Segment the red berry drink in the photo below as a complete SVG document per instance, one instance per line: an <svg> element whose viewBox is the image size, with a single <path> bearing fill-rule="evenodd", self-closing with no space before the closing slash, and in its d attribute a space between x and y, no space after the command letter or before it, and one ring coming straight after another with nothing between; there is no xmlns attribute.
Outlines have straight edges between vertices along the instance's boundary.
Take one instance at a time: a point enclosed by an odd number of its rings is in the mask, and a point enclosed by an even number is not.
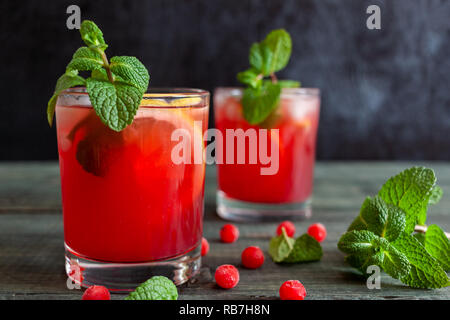
<svg viewBox="0 0 450 320"><path fill-rule="evenodd" d="M278 107L264 122L257 125L251 125L244 119L241 102L242 90L235 88L220 88L215 91L214 106L216 128L222 133L223 139L222 147L218 151L219 159L223 159L223 164L218 164L218 212L224 218L235 220L241 220L282 219L310 214L310 199L313 187L313 174L315 161L316 139L319 121L320 95L318 89L303 89L297 88L283 89ZM257 163L250 163L249 153L256 149L250 146L251 138L245 140L245 150L240 150L236 141L233 149L227 148L227 132L230 129L234 130L241 129L247 132L254 129L258 134L261 129L267 130L267 137L256 134L256 142L258 158ZM263 174L261 169L271 166L261 162L260 153L260 143L266 143L269 156L272 147L278 154L278 164L272 163L273 171L271 175ZM246 163L238 163L236 155L244 151ZM229 163L230 158L226 154L234 151L234 163ZM270 134L274 129L278 129L278 135ZM275 157L271 158L276 161Z"/></svg>
<svg viewBox="0 0 450 320"><path fill-rule="evenodd" d="M84 284L103 284L112 289L131 288L154 274L170 276L177 284L185 281L199 267L201 247L205 168L203 160L203 133L207 129L209 93L198 90L173 90L167 93L153 93L145 95L133 123L120 132L115 132L103 124L90 104L88 95L81 89L70 89L60 96L56 108L58 143L60 162L66 254L68 259L76 259L82 265ZM174 148L180 143L171 136L178 128L190 137L185 153L190 154L185 163L175 163L172 155ZM103 263L113 264L99 275L95 268L100 269ZM188 273L177 270L187 263Z"/></svg>

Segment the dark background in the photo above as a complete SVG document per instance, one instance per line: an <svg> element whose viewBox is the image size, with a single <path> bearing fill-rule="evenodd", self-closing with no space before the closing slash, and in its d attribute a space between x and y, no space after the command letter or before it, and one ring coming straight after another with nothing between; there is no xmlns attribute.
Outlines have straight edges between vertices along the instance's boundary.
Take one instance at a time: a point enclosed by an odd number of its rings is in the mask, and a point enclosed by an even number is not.
<svg viewBox="0 0 450 320"><path fill-rule="evenodd" d="M52 93L57 78L62 74L74 51L82 45L79 32L66 29L66 7L77 3L82 9L82 19L92 19L100 26L109 45L108 55L135 55L150 69L152 86L179 86L198 87L212 90L217 86L237 85L235 74L248 66L248 50L252 42L261 40L271 29L284 27L292 34L294 48L290 64L279 76L299 80L306 86L322 89L322 108L318 145L318 159L405 159L450 160L450 42L450 1L442 0L283 0L215 0L179 1L162 0L70 1L0 0L1 81L0 90L0 160L37 160L57 158L55 129L46 124L46 104ZM381 7L382 30L366 29L366 7L374 3Z"/></svg>

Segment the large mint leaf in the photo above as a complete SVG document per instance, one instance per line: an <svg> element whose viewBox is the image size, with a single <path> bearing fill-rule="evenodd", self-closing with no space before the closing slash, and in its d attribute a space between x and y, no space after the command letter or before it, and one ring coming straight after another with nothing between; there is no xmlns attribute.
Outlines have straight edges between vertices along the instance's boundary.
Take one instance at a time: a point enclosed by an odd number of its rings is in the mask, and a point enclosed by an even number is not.
<svg viewBox="0 0 450 320"><path fill-rule="evenodd" d="M137 58L128 56L119 56L111 58L110 68L112 72L116 75L120 76L124 81L138 88L141 92L146 93L149 83L149 74L146 68Z"/></svg>
<svg viewBox="0 0 450 320"><path fill-rule="evenodd" d="M122 82L118 82L112 83L91 78L86 81L87 90L93 107L100 119L114 131L122 131L127 125L131 124L138 109L143 96L143 92L137 88Z"/></svg>
<svg viewBox="0 0 450 320"><path fill-rule="evenodd" d="M93 50L87 47L81 47L76 51L67 67L67 70L88 71L98 70L103 68L103 62L101 54L97 50Z"/></svg>
<svg viewBox="0 0 450 320"><path fill-rule="evenodd" d="M81 25L80 30L80 32L82 39L88 47L96 47L100 48L104 50L107 46L105 43L102 32L94 22L88 20L84 20Z"/></svg>
<svg viewBox="0 0 450 320"><path fill-rule="evenodd" d="M145 282L138 287L137 287L135 291L130 293L124 300L178 300L178 292L176 287L172 281L165 277L161 276L155 276Z"/></svg>
<svg viewBox="0 0 450 320"><path fill-rule="evenodd" d="M383 248L384 257L383 258L382 267L384 271L394 278L399 279L408 275L411 269L411 267L407 257L393 246L389 245Z"/></svg>
<svg viewBox="0 0 450 320"><path fill-rule="evenodd" d="M343 234L338 243L338 248L343 252L349 254L355 254L370 255L374 253L378 249L379 245L380 238L372 232L367 230L354 230Z"/></svg>
<svg viewBox="0 0 450 320"><path fill-rule="evenodd" d="M52 126L55 110L56 104L59 94L63 91L73 87L80 86L84 86L86 82L82 77L78 76L77 72L67 72L58 79L53 96L51 98L48 103L47 110L47 119L50 126Z"/></svg>
<svg viewBox="0 0 450 320"><path fill-rule="evenodd" d="M386 203L394 205L403 210L406 214L406 221L405 232L409 234L413 232L416 224L419 220L419 216L422 215L427 205L433 188L436 182L436 178L433 170L422 167L414 167L404 171L388 180L383 186L378 194Z"/></svg>
<svg viewBox="0 0 450 320"><path fill-rule="evenodd" d="M308 234L303 234L302 236L298 237L295 241L293 249L287 258L282 261L284 262L291 263L306 262L317 261L321 259L323 254L322 248L319 242Z"/></svg>
<svg viewBox="0 0 450 320"><path fill-rule="evenodd" d="M265 83L261 88L253 89L255 88L248 88L244 90L243 99L242 97L243 113L245 118L249 123L253 125L258 124L262 122L277 108L280 98L281 90L281 85L269 83Z"/></svg>
<svg viewBox="0 0 450 320"><path fill-rule="evenodd" d="M367 268L372 265L382 266L384 258L384 254L383 251L376 251L366 255L367 254L360 255L362 254L352 254L345 257L345 261L350 264L349 265L358 270L366 277L370 274L367 273Z"/></svg>
<svg viewBox="0 0 450 320"><path fill-rule="evenodd" d="M254 43L251 47L250 51L249 60L251 66L259 73L263 74L264 76L268 76L273 71L271 70L273 59L273 53L270 48L266 45L262 43Z"/></svg>
<svg viewBox="0 0 450 320"><path fill-rule="evenodd" d="M446 236L442 229L436 225L430 225L427 229L424 244L426 249L441 265L446 272L450 271L450 240Z"/></svg>
<svg viewBox="0 0 450 320"><path fill-rule="evenodd" d="M284 68L288 63L291 55L292 49L292 41L290 36L288 32L283 29L279 29L271 32L265 39L262 44L268 47L272 53L272 57L269 69L269 73L276 72Z"/></svg>
<svg viewBox="0 0 450 320"><path fill-rule="evenodd" d="M272 258L274 262L281 262L288 257L293 249L295 241L295 240L289 237L286 233L284 229L283 228L283 232L280 236L274 237L272 238L269 245L269 254Z"/></svg>
<svg viewBox="0 0 450 320"><path fill-rule="evenodd" d="M416 238L409 234L403 233L392 245L407 257L411 267L410 272L406 276L399 278L402 282L412 287L421 288L439 288L449 286L450 282L445 272L436 259L431 256L425 248Z"/></svg>
<svg viewBox="0 0 450 320"><path fill-rule="evenodd" d="M405 214L402 210L395 206L386 204L381 197L377 196L373 198L367 198L364 202L360 211L361 221L365 222L368 230L373 232L377 235L391 241L395 240L404 230L406 221L405 218Z"/></svg>

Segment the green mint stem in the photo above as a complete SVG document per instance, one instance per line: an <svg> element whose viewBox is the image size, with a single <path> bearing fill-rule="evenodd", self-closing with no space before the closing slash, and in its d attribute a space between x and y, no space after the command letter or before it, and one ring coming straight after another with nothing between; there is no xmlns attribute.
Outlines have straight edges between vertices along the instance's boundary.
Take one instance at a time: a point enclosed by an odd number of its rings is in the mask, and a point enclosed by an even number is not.
<svg viewBox="0 0 450 320"><path fill-rule="evenodd" d="M272 83L275 84L278 82L277 75L276 77L275 73L271 73L270 75Z"/></svg>
<svg viewBox="0 0 450 320"><path fill-rule="evenodd" d="M114 78L111 71L109 62L107 57L104 51L100 50L98 50L101 54L104 66L104 67L106 70L108 78L111 83L114 83Z"/></svg>

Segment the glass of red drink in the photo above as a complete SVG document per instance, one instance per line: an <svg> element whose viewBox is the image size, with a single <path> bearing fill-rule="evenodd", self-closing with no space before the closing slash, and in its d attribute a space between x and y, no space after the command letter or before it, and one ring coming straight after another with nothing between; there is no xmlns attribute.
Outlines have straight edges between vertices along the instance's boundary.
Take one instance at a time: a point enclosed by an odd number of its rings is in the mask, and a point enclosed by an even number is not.
<svg viewBox="0 0 450 320"><path fill-rule="evenodd" d="M173 163L172 150L179 143L172 138L174 130L181 129L191 136L188 146L191 159L204 153L203 134L208 125L209 93L203 90L189 89L170 89L152 90L145 95L132 124L120 132L115 132L103 124L92 107L85 88L68 89L59 96L56 108L57 131L61 178L66 258L66 270L71 280L83 286L102 285L114 290L130 290L154 275L162 275L171 278L178 286L198 271L201 262L200 257L204 200L205 162L188 161L184 163Z"/></svg>
<svg viewBox="0 0 450 320"><path fill-rule="evenodd" d="M242 89L236 88L219 88L215 90L214 101L215 123L223 138L223 145L217 149L218 159L223 159L222 163L218 162L218 194L217 198L218 214L225 219L236 220L275 220L311 216L311 198L313 186L313 175L315 160L316 139L319 121L320 99L320 93L319 89L295 88L283 88L278 108L262 123L258 125L250 125L243 117L241 100L242 96ZM271 174L262 174L261 169L268 166L259 159L256 164L250 162L249 152L260 151L261 143L267 143L267 150L275 150L278 154L278 170L272 170ZM239 150L238 144L234 143L234 150L227 147L231 135L227 137L227 131L241 129L245 132L267 130L267 136L247 134L244 146L245 150ZM237 156L241 152L246 152L245 163L238 163ZM255 147L250 147L251 141L256 135ZM232 158L226 156L229 152L234 152ZM234 163L229 162L234 157Z"/></svg>

